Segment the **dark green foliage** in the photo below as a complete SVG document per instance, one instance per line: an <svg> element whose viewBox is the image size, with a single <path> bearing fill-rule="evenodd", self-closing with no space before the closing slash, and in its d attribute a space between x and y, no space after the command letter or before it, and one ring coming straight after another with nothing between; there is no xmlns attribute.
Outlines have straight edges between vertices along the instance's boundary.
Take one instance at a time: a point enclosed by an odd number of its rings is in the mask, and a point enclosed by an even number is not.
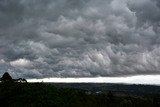
<svg viewBox="0 0 160 107"><path fill-rule="evenodd" d="M120 107L133 107L132 101L131 100L127 100L125 99L120 103Z"/></svg>
<svg viewBox="0 0 160 107"><path fill-rule="evenodd" d="M0 83L0 107L49 107L143 107L141 106L148 107L154 107L159 106L159 97L151 98L147 98L140 96L141 97L130 96L124 95L126 96L119 95L115 95L115 93L110 91L108 92L96 93L92 92L90 93L86 93L86 91L82 90L75 89L69 88L57 88L52 85L47 84L43 83L14 83L8 84L4 83Z"/></svg>
<svg viewBox="0 0 160 107"><path fill-rule="evenodd" d="M11 76L10 76L8 72L5 72L2 77L1 80L3 82L13 82L13 80Z"/></svg>

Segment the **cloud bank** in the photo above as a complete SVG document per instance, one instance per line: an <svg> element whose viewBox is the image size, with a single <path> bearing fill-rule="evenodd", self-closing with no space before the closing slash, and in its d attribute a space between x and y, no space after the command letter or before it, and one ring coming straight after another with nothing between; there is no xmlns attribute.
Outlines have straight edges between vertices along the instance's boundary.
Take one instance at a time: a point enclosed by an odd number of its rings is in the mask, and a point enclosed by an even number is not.
<svg viewBox="0 0 160 107"><path fill-rule="evenodd" d="M34 78L57 77L95 77L100 76L104 77L109 76L121 76L147 74L160 74L160 4L159 0L85 0L13 0L1 0L0 3L0 75L7 71L14 77Z"/></svg>
<svg viewBox="0 0 160 107"><path fill-rule="evenodd" d="M40 82L55 83L111 83L126 84L138 84L153 85L158 85L159 87L160 83L160 75L139 75L137 76L121 77L91 77L75 78L51 78L35 79L27 79L27 81L33 83L38 82L42 83Z"/></svg>

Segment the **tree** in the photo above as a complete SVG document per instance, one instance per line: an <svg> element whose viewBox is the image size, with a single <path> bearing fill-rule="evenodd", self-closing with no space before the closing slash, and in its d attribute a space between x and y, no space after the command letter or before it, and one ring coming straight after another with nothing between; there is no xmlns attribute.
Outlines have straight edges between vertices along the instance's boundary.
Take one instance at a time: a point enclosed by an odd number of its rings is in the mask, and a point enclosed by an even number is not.
<svg viewBox="0 0 160 107"><path fill-rule="evenodd" d="M110 90L107 95L107 96L109 100L109 102L114 102L114 97L112 92Z"/></svg>
<svg viewBox="0 0 160 107"><path fill-rule="evenodd" d="M20 79L15 79L15 82L23 83L27 83L27 80L23 78L18 78Z"/></svg>
<svg viewBox="0 0 160 107"><path fill-rule="evenodd" d="M132 101L131 100L127 100L125 99L120 103L120 107L133 107Z"/></svg>
<svg viewBox="0 0 160 107"><path fill-rule="evenodd" d="M5 72L2 77L1 80L3 82L13 82L13 80L11 76L10 76L8 72Z"/></svg>

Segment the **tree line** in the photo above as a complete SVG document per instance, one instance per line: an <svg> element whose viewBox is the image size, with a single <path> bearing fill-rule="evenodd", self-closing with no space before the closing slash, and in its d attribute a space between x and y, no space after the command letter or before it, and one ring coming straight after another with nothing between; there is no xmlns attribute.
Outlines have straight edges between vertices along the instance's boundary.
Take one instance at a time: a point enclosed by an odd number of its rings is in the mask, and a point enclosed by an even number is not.
<svg viewBox="0 0 160 107"><path fill-rule="evenodd" d="M3 84L4 82L7 83L5 82L11 83L15 82L26 83L27 81L27 80L23 78L13 79L12 78L9 74L8 72L5 72L1 78L0 79L0 80Z"/></svg>

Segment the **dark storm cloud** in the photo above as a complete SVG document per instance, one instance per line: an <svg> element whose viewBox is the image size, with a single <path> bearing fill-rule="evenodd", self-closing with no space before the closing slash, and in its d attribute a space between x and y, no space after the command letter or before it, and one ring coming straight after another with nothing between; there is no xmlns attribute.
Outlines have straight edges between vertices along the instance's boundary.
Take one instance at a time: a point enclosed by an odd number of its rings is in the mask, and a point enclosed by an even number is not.
<svg viewBox="0 0 160 107"><path fill-rule="evenodd" d="M160 4L159 0L100 0L53 0L55 1L49 0L1 0L0 3L0 72L1 76L6 70L14 77L36 78L51 77L71 77L116 76L134 75L143 74L160 74L160 8Z"/></svg>

